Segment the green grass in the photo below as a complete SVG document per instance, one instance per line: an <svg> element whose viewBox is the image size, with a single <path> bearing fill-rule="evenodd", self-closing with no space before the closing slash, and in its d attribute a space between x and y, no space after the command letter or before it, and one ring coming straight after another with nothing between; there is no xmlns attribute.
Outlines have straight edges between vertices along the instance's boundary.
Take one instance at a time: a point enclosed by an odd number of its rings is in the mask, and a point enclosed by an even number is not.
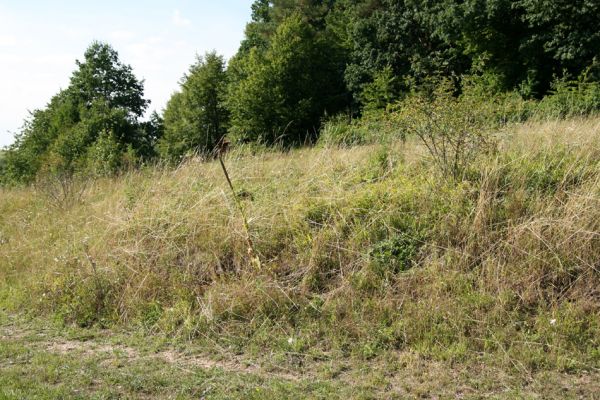
<svg viewBox="0 0 600 400"><path fill-rule="evenodd" d="M469 364L440 363L409 353L392 353L369 362L358 360L316 360L299 363L292 358L277 361L265 356L253 358L226 353L211 355L205 353L206 349L191 342L174 342L154 337L94 329L66 328L38 320L32 321L0 314L0 399L7 399L199 399L280 399L284 398L307 399L450 398L461 396L465 398L534 398L542 392L546 398L594 398L600 389L598 373L572 374L545 372L522 375L514 374L486 366L485 358Z"/></svg>
<svg viewBox="0 0 600 400"><path fill-rule="evenodd" d="M330 382L311 379L302 379L302 375L287 373L268 373L259 368L221 360L212 360L206 356L194 354L192 345L177 349L144 337L134 337L95 330L68 329L64 330L54 327L42 327L31 322L9 319L3 314L0 374L0 398L17 399L93 398L98 399L129 398L161 398L196 399L200 397L215 399L232 398L285 398L294 393L304 393L307 397L322 398L340 392L340 385L335 385Z"/></svg>
<svg viewBox="0 0 600 400"><path fill-rule="evenodd" d="M511 125L497 133L498 151L480 154L466 165L459 180L441 174L417 140L348 148L307 148L287 152L235 150L225 160L248 218L253 245L262 262L259 269L249 260L245 228L217 162L192 160L176 169L154 167L76 185L68 202L56 202L47 194L54 182L38 187L0 189L0 307L3 311L0 385L6 397L195 398L211 387L205 398L356 398L455 397L457 393L473 398L593 397L600 367L600 306L598 302L600 243L600 121L596 118ZM56 343L90 338L69 352ZM114 351L86 351L87 344L106 349L107 342L118 345Z"/></svg>

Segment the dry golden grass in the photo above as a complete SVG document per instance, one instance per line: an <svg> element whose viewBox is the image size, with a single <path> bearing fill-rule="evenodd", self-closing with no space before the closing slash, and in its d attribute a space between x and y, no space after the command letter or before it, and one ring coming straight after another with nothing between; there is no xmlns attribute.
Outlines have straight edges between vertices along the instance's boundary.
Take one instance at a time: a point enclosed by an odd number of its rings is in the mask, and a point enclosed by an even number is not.
<svg viewBox="0 0 600 400"><path fill-rule="evenodd" d="M368 358L399 348L439 359L457 360L489 355L502 364L518 370L600 368L600 118L514 125L500 134L500 151L477 160L463 182L451 182L438 175L415 139L397 145L295 150L287 153L236 150L225 159L238 194L249 217L251 235L263 267L258 271L250 267L243 225L217 161L191 160L176 169L153 167L111 179L100 179L88 185L80 203L61 210L35 189L0 189L0 302L9 308L25 307L31 312L48 313L81 324L122 324L192 338L209 338L227 346L282 349L301 354L328 354L338 352Z"/></svg>

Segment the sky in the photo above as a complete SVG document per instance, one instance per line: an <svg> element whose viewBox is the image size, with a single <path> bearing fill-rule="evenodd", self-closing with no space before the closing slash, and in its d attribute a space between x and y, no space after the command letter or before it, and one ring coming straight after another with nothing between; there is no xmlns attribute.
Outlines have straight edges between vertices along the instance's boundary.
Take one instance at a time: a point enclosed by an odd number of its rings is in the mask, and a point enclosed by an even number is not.
<svg viewBox="0 0 600 400"><path fill-rule="evenodd" d="M162 111L171 95L178 87L178 82L194 61L196 56L214 50L228 58L235 54L242 39L245 26L250 19L252 0L189 0L157 1L105 0L101 1L79 0L48 1L36 0L0 0L0 148L13 142L13 133L18 132L30 110L43 108L54 94L68 86L70 76L76 67L75 60L81 60L86 49L92 41L97 40L109 43L118 51L121 61L132 66L137 78L145 80L145 97L151 100L149 111Z"/></svg>

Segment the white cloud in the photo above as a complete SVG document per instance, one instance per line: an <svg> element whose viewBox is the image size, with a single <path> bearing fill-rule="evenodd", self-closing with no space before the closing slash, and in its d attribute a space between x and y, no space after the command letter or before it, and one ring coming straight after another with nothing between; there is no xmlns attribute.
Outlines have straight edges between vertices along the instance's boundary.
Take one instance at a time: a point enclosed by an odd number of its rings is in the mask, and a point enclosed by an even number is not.
<svg viewBox="0 0 600 400"><path fill-rule="evenodd" d="M192 22L188 19L182 16L180 10L176 9L175 9L172 16L172 21L174 25L180 27L184 27L191 26Z"/></svg>

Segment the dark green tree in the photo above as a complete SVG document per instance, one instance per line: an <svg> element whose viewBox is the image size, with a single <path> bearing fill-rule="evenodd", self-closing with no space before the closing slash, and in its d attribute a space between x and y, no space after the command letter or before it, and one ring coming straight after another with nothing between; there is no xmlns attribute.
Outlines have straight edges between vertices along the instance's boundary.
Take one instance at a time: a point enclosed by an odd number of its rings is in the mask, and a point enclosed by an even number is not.
<svg viewBox="0 0 600 400"><path fill-rule="evenodd" d="M143 81L139 81L133 73L131 66L122 63L119 59L118 53L108 44L94 41L85 52L83 61L76 61L78 68L73 74L70 80L70 92L79 104L89 107L99 101L105 103L109 109L123 109L130 117L142 117L150 101L143 99Z"/></svg>
<svg viewBox="0 0 600 400"><path fill-rule="evenodd" d="M77 105L69 95L68 91L63 90L53 97L45 108L31 112L29 118L25 120L20 132L16 133L14 143L8 147L5 157L5 166L3 180L7 182L31 182L45 162L52 146L62 131L71 129L79 120L79 111Z"/></svg>
<svg viewBox="0 0 600 400"><path fill-rule="evenodd" d="M566 73L572 76L577 76L595 62L599 62L600 50L600 3L596 0L574 0L570 1L556 0L537 1L533 0L519 0L513 6L522 10L522 20L527 24L528 34L521 43L521 52L525 55L534 55L526 58L528 71L534 75L538 94L544 94L549 88L554 75L561 76Z"/></svg>
<svg viewBox="0 0 600 400"><path fill-rule="evenodd" d="M523 21L523 9L515 6L513 0L467 0L461 5L462 13L460 24L462 33L462 40L463 50L472 60L472 72L491 75L498 86L496 90L511 90L528 79L527 59L539 58L543 51L525 54L522 52L521 45L525 37L529 34L527 26Z"/></svg>
<svg viewBox="0 0 600 400"><path fill-rule="evenodd" d="M241 43L239 53L246 54L253 48L259 48L264 49L268 46L269 38L275 28L275 24L272 20L271 15L271 0L255 0L251 7L251 21L246 25L245 36Z"/></svg>
<svg viewBox="0 0 600 400"><path fill-rule="evenodd" d="M86 50L83 61L77 61L78 68L71 77L69 91L81 109L83 119L90 118L102 119L103 129L112 131L119 142L137 147L143 142L143 131L138 128L137 119L143 115L149 103L143 96L143 81L139 81L133 73L131 66L122 63L119 59L118 53L109 45L105 43L95 42Z"/></svg>
<svg viewBox="0 0 600 400"><path fill-rule="evenodd" d="M232 118L231 134L234 138L244 141L261 141L268 143L298 144L314 138L318 130L321 118L327 113L332 114L339 112L345 105L347 100L343 79L344 61L338 57L339 47L328 35L320 34L299 13L294 13L280 24L271 39L267 49L252 48L247 55L237 59L232 65L233 73L227 102Z"/></svg>
<svg viewBox="0 0 600 400"><path fill-rule="evenodd" d="M157 149L159 142L164 135L164 119L157 111L153 111L150 115L147 121L140 122L141 136L140 134L141 141L137 151L144 159L151 159L159 155Z"/></svg>
<svg viewBox="0 0 600 400"><path fill-rule="evenodd" d="M197 61L181 81L181 91L175 93L168 103L164 113L164 134L158 145L159 152L163 157L173 160L178 160L187 153L193 152L210 153L226 132L228 121L228 113L224 105L224 98L227 82L224 58L211 51L203 57L198 57Z"/></svg>
<svg viewBox="0 0 600 400"><path fill-rule="evenodd" d="M461 48L461 31L460 20L461 10L457 1L449 0L439 1L425 0L366 0L352 5L354 17L350 19L352 48L351 60L344 75L349 88L357 98L364 98L362 92L367 84L372 82L389 67L394 77L408 82L404 85L396 84L397 90L406 90L411 85L431 76L457 76L469 70L470 61Z"/></svg>
<svg viewBox="0 0 600 400"><path fill-rule="evenodd" d="M6 153L4 150L0 150L0 185L2 182L2 180L5 175L6 163Z"/></svg>
<svg viewBox="0 0 600 400"><path fill-rule="evenodd" d="M295 14L299 16L317 31L321 31L325 30L327 23L327 17L334 7L336 0L255 0L251 7L251 21L246 27L246 34L241 46L241 51L246 54L252 47L266 48L279 25L289 17Z"/></svg>

